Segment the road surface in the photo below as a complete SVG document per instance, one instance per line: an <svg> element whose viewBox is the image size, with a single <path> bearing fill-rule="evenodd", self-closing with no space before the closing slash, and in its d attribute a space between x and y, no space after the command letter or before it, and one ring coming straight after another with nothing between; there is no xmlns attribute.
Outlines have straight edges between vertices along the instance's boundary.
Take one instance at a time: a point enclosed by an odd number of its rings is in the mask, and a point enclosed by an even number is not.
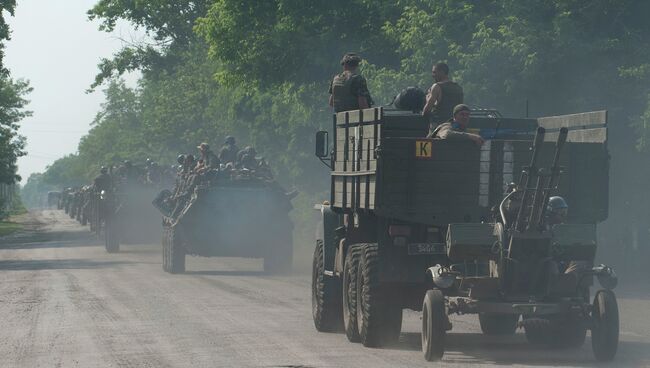
<svg viewBox="0 0 650 368"><path fill-rule="evenodd" d="M527 366L594 366L589 337L583 348L576 350L552 350L529 346L521 333L505 338L491 338L481 335L476 316L453 317L454 330L448 337L448 351L441 363L427 363L420 352L420 321L418 312L405 313L404 326L400 341L394 346L372 349L348 342L344 335L319 333L314 330L311 314L309 259L297 260L297 272L289 276L268 276L261 273L262 266L259 260L188 257L187 274L171 275L162 272L160 244L123 246L119 254L107 254L98 240L58 210L34 211L21 219L27 227L24 232L0 240L0 367L389 367L471 367L488 365ZM650 295L631 291L619 292L621 316L621 341L617 358L611 366L630 367L650 366Z"/></svg>

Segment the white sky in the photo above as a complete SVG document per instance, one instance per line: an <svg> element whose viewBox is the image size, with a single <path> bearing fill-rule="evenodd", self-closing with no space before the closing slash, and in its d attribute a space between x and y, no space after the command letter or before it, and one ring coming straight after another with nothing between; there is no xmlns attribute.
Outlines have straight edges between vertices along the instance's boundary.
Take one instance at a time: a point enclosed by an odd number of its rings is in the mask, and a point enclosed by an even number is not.
<svg viewBox="0 0 650 368"><path fill-rule="evenodd" d="M20 133L27 137L27 155L19 160L19 173L23 178L22 185L32 172L41 172L56 159L76 151L79 140L89 129L103 99L101 89L91 94L84 93L93 81L97 71L97 65L101 57L109 57L123 45L119 38L130 40L136 35L129 26L119 26L113 34L98 31L98 21L88 22L86 13L97 0L18 0L15 17L5 16L12 33L11 40L6 43L4 64L16 79L21 78L29 80L34 90L27 98L30 102L28 108L34 115L21 123ZM130 85L134 85L138 75L129 75L128 80Z"/></svg>

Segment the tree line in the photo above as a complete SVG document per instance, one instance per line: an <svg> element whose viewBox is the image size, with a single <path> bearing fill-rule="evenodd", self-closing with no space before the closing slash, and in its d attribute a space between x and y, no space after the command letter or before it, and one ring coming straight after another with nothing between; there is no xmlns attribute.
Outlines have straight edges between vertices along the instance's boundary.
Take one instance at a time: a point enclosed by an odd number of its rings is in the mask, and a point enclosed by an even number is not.
<svg viewBox="0 0 650 368"><path fill-rule="evenodd" d="M3 194L0 194L0 218L4 217L12 208L21 204L13 197L14 184L21 180L17 172L17 159L25 154L25 138L18 133L20 120L32 114L24 108L28 102L25 97L32 91L27 81L13 79L10 72L3 63L5 49L4 42L10 39L11 32L5 18L6 14L13 17L16 4L14 0L1 0L0 5L0 184L3 188ZM13 195L3 195L9 193Z"/></svg>
<svg viewBox="0 0 650 368"><path fill-rule="evenodd" d="M134 2L100 0L88 12L89 18L101 21L100 29L111 32L119 21L127 21L148 35L145 42L125 46L111 58L100 60L97 77L91 88L102 88L107 96L88 133L79 143L78 152L55 161L38 180L55 185L67 185L92 178L100 165L127 159L140 162L147 157L171 164L178 153L192 152L201 140L218 146L227 135L235 135L241 143L254 145L272 164L282 182L310 194L326 192L328 175L313 157L313 132L329 126L332 114L327 105L328 82L339 69L339 58L347 51L359 52L364 58L362 68L375 102L387 105L401 89L411 85L426 89L432 84L431 65L439 60L448 62L453 78L464 87L466 102L477 106L495 108L507 116L540 116L608 109L610 120L610 150L612 154L612 198L620 208L648 219L646 200L638 200L650 175L637 167L649 165L648 123L650 118L650 25L645 18L650 12L650 3L640 0L345 0L315 1L289 0L146 0ZM127 87L119 76L134 69L143 72L136 88Z"/></svg>

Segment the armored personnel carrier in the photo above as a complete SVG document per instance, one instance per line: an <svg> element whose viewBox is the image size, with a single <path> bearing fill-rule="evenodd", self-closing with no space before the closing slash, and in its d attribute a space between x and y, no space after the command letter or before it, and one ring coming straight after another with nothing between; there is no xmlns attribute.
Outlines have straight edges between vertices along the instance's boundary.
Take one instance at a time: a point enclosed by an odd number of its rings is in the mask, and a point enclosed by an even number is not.
<svg viewBox="0 0 650 368"><path fill-rule="evenodd" d="M239 257L264 258L264 272L275 273L290 270L292 266L293 249L292 242L293 225L288 215L292 208L290 198L280 186L274 181L258 177L248 170L236 171L238 172L221 173L191 189L191 196L177 214L172 214L173 208L164 206L165 198L171 196L169 192L160 196L154 203L163 213L163 270L172 273L181 273L185 271L185 255L193 255L209 257Z"/></svg>
<svg viewBox="0 0 650 368"><path fill-rule="evenodd" d="M312 311L316 330L333 332L342 326L349 340L371 347L395 341L400 334L403 308L423 311L422 349L427 360L439 360L444 352L444 335L452 327L448 314L477 314L484 334L513 334L518 326L523 327L530 342L573 347L582 345L587 330L591 328L593 349L597 360L613 360L618 340L618 310L612 289L617 279L609 266L592 267L596 251L596 224L608 218L608 187L607 116L605 111L536 119L508 119L492 112L473 112L469 128L487 140L480 148L472 141L426 139L428 124L419 114L377 108L337 113L332 124L333 148L329 148L328 132L317 133L316 154L331 170L331 197L318 207L323 215L313 259L312 286ZM571 206L565 223L551 225L544 218L549 195L562 195ZM591 304L589 284L596 275L604 289L597 292ZM581 272L570 273L571 264L581 266ZM518 184L514 177L523 172Z"/></svg>

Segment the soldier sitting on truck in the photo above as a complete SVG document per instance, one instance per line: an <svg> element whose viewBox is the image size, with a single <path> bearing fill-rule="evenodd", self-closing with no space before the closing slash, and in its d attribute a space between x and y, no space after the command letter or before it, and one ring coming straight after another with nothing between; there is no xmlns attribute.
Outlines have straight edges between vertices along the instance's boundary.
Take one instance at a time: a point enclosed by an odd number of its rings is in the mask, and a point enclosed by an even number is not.
<svg viewBox="0 0 650 368"><path fill-rule="evenodd" d="M231 136L226 137L224 147L223 145L219 154L219 158L223 164L233 163L237 161L237 156L239 149L236 144L235 137Z"/></svg>
<svg viewBox="0 0 650 368"><path fill-rule="evenodd" d="M449 79L449 68L446 63L440 62L435 65L432 70L432 74L435 82L428 91L424 108L422 110L422 115L429 117L430 127L430 132L434 130L438 125L447 121L453 117L452 113L455 106L463 103L464 96L462 87Z"/></svg>
<svg viewBox="0 0 650 368"><path fill-rule="evenodd" d="M211 151L209 145L206 143L201 143L197 148L199 149L201 156L200 160L202 161L201 166L197 167L197 171L200 175L211 169L218 169L220 165L220 161L218 157Z"/></svg>
<svg viewBox="0 0 650 368"><path fill-rule="evenodd" d="M343 67L343 72L335 76L330 84L329 93L329 105L334 108L335 112L363 109L371 107L373 102L369 92L365 78L358 73L358 67L362 59L357 54L351 53L346 53L340 62Z"/></svg>
<svg viewBox="0 0 650 368"><path fill-rule="evenodd" d="M453 118L435 128L432 132L427 135L428 138L451 139L457 140L460 139L467 139L473 141L479 146L484 143L484 139L480 136L476 134L466 132L466 129L469 123L470 117L470 108L464 104L458 104L453 110Z"/></svg>

